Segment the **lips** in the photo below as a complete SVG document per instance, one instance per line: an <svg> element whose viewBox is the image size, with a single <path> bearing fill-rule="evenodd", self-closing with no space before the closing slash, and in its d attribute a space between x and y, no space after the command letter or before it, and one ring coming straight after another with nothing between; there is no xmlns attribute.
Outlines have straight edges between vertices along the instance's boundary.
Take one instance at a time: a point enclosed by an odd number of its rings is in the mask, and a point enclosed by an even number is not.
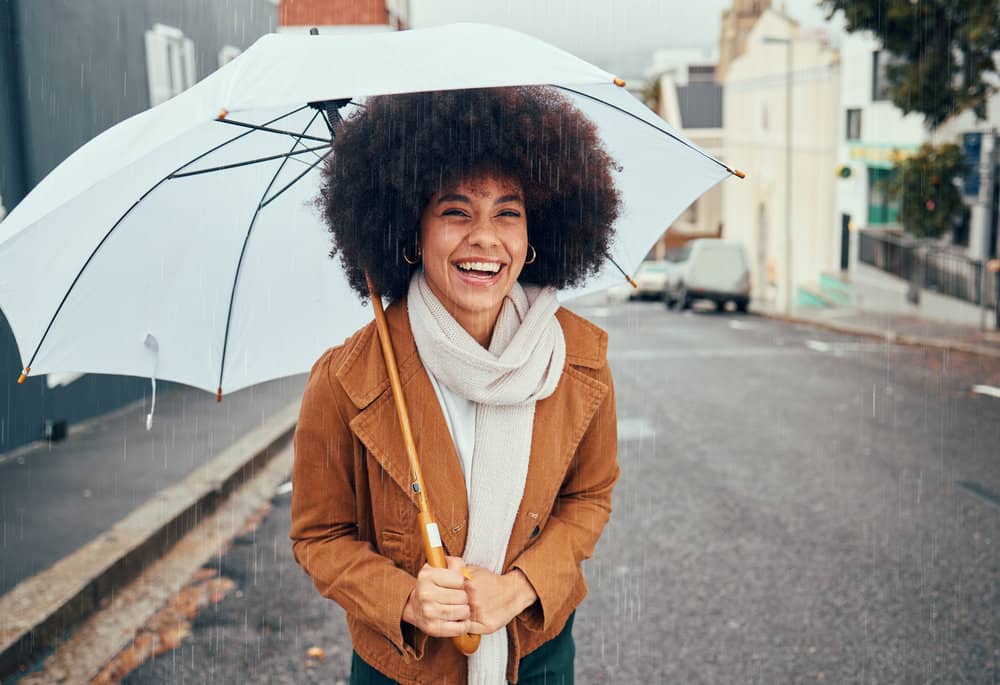
<svg viewBox="0 0 1000 685"><path fill-rule="evenodd" d="M507 265L499 262L500 269L495 273L489 273L481 271L465 271L458 266L458 263L452 263L451 266L454 271L462 282L475 286L486 287L493 285L499 281L505 272ZM481 262L488 261L491 263L498 263L491 260L464 260L460 263Z"/></svg>

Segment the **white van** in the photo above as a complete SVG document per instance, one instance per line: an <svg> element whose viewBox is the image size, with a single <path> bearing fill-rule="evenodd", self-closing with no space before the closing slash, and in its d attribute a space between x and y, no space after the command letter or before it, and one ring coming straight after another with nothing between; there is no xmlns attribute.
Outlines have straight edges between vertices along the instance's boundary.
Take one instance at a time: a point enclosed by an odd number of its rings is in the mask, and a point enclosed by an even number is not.
<svg viewBox="0 0 1000 685"><path fill-rule="evenodd" d="M689 242L673 260L675 263L669 272L664 292L664 300L667 307L688 308L695 299L711 300L719 311L723 310L727 301L732 301L740 312L746 312L750 301L750 276L747 258L743 244L717 239L699 239Z"/></svg>

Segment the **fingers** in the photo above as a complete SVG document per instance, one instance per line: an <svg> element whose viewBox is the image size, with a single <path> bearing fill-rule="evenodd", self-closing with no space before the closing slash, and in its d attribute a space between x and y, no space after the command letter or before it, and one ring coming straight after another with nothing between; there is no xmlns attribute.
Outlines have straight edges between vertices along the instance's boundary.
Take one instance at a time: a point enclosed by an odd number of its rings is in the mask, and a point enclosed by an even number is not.
<svg viewBox="0 0 1000 685"><path fill-rule="evenodd" d="M463 589L465 578L457 568L438 569L425 564L418 575L418 579L425 578L439 587L455 589Z"/></svg>
<svg viewBox="0 0 1000 685"><path fill-rule="evenodd" d="M471 579L471 575L464 560L460 557L446 556L447 568L450 570L455 570L462 574L463 578Z"/></svg>

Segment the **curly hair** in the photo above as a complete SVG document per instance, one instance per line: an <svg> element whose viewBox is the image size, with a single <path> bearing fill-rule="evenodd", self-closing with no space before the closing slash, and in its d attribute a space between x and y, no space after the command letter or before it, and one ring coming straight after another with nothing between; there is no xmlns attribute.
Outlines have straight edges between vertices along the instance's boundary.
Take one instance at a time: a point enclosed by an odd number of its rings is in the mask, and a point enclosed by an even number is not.
<svg viewBox="0 0 1000 685"><path fill-rule="evenodd" d="M368 296L366 270L379 294L393 301L406 293L411 275L419 265L410 266L402 258L404 248L414 255L422 212L433 194L468 180L489 175L519 182L524 193L529 241L537 251L537 259L523 268L519 281L560 288L578 285L600 269L614 234L614 225L621 203L610 172L620 169L604 148L593 123L554 88L537 86L443 91L371 97L336 129L332 153L323 166L321 191L316 200L332 235L331 258L339 255L350 285L365 301Z"/></svg>

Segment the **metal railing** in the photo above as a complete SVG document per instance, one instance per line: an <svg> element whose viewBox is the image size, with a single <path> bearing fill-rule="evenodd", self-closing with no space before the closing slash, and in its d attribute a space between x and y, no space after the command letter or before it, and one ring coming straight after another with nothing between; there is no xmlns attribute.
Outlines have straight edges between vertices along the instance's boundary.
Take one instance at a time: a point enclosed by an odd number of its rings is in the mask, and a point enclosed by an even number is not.
<svg viewBox="0 0 1000 685"><path fill-rule="evenodd" d="M909 238L863 230L860 234L859 258L862 262L917 285L921 288L966 301L979 306L997 306L997 280L1000 275L985 271L982 262Z"/></svg>

